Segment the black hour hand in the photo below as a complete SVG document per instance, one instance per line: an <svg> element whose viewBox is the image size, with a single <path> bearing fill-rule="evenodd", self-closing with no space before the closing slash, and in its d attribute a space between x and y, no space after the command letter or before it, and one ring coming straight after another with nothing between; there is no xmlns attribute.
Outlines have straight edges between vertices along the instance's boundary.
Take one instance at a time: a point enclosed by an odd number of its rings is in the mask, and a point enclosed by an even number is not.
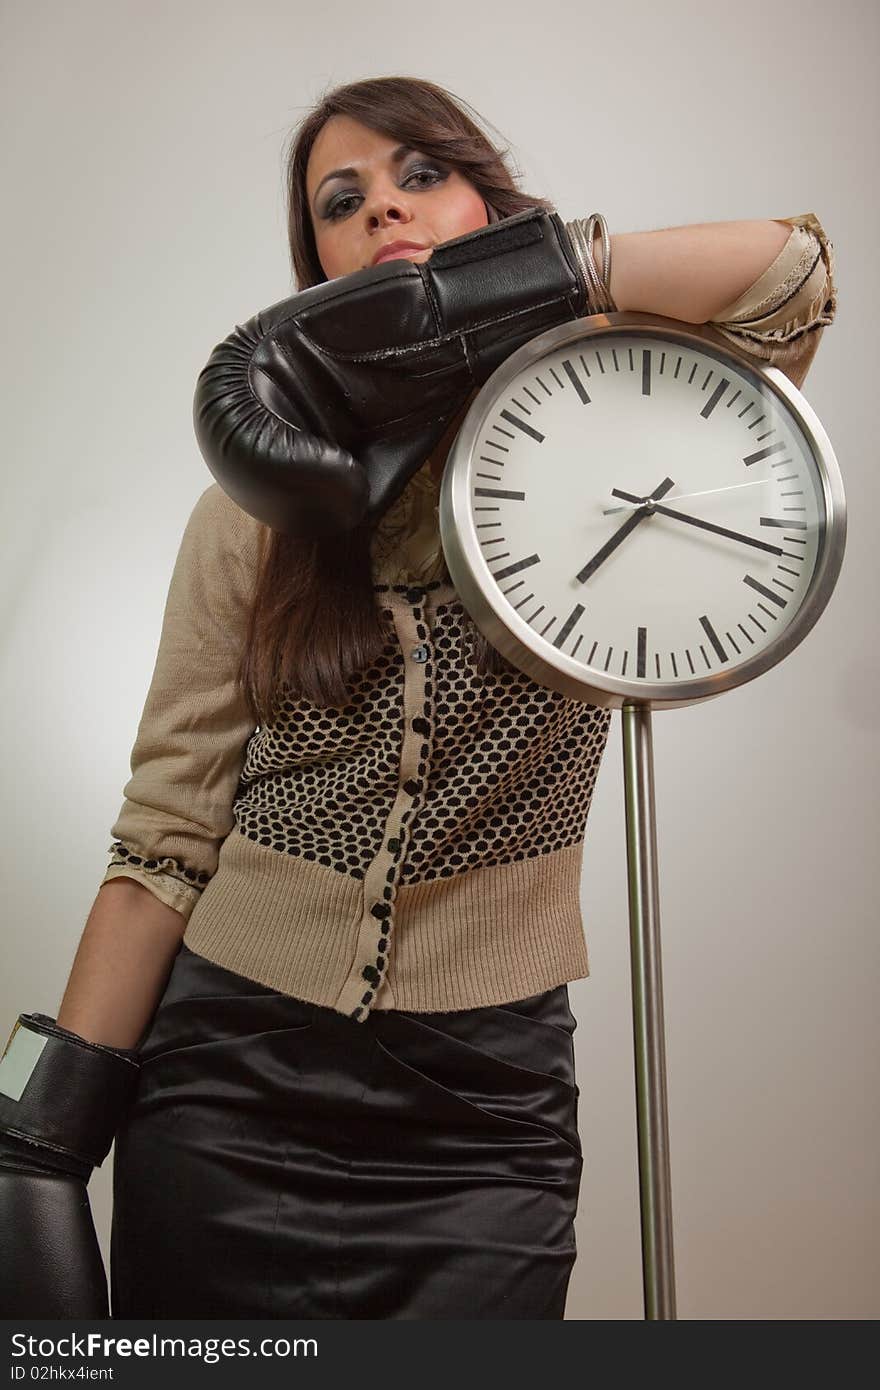
<svg viewBox="0 0 880 1390"><path fill-rule="evenodd" d="M594 555L576 576L577 580L582 583L587 581L622 542L649 513L648 502L666 495L675 485L674 480L667 478L653 490L649 498L644 499L621 493L617 489L612 489L612 495L625 497L629 500L642 503L614 534Z"/></svg>

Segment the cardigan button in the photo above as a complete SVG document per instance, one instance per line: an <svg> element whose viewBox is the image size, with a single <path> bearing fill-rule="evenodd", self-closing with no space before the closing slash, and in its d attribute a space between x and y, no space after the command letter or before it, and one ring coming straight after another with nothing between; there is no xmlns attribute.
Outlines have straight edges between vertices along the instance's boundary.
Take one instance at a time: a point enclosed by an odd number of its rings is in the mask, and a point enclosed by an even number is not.
<svg viewBox="0 0 880 1390"><path fill-rule="evenodd" d="M414 662L422 664L428 661L430 653L428 648L425 644L421 644L412 650L411 656Z"/></svg>

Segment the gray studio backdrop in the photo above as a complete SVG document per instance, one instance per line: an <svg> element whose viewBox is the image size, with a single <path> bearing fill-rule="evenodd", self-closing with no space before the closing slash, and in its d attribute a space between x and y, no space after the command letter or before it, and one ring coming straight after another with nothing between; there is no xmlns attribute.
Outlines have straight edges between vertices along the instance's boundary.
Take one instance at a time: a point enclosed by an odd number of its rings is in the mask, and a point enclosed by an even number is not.
<svg viewBox="0 0 880 1390"><path fill-rule="evenodd" d="M880 502L874 366L877 326L877 8L866 1L748 0L719 14L698 0L545 9L485 0L477 35L470 0L450 0L426 22L410 1L380 5L204 2L6 3L2 23L5 519L2 550L2 704L5 728L3 1041L20 1010L55 1013L101 876L155 655L170 572L191 506L212 481L191 433L193 383L214 344L246 317L292 292L284 230L282 148L291 128L327 84L400 72L434 79L474 105L511 145L525 188L550 197L565 219L604 211L612 232L816 211L836 245L840 307L803 387L838 455L850 509L847 556L832 602L804 645L766 676L713 702L655 716L654 727L678 1316L693 1319L866 1319L878 1316L877 908L877 524ZM642 1318L620 723L616 713L589 821L582 886L592 977L572 985L585 1164L568 1319ZM89 1186L101 1241L109 1251L112 1154Z"/></svg>

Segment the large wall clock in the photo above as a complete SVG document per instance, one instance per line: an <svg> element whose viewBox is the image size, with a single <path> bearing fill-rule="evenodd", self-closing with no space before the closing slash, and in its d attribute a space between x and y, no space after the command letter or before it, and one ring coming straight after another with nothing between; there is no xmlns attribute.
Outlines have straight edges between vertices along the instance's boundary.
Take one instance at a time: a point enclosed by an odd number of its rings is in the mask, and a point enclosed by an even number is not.
<svg viewBox="0 0 880 1390"><path fill-rule="evenodd" d="M566 694L618 709L629 701L670 708L711 697L759 675L787 655L814 625L829 599L842 563L846 530L843 484L828 437L809 403L781 371L740 355L711 327L622 311L552 328L519 349L485 382L462 425L444 474L440 503L441 535L451 577L478 627L518 668Z"/></svg>

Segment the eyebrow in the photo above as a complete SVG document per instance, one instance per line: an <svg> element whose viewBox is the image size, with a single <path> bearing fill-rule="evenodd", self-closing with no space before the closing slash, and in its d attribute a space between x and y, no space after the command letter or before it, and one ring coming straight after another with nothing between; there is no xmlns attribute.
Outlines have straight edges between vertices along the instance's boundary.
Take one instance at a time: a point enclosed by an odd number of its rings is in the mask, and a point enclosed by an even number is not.
<svg viewBox="0 0 880 1390"><path fill-rule="evenodd" d="M335 178L360 178L359 171L352 167L345 167L330 172L324 176L315 189L314 201L316 201L318 193L325 183ZM400 163L408 153L413 152L413 148L406 145L400 145L391 152L391 159L393 163Z"/></svg>

